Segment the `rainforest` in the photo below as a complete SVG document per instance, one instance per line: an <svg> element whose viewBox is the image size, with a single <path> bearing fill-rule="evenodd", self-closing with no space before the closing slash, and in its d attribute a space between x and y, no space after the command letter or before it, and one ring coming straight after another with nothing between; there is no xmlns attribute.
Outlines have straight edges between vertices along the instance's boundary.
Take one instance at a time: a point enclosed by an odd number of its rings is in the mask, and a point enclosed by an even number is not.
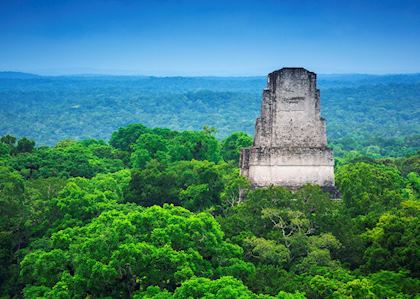
<svg viewBox="0 0 420 299"><path fill-rule="evenodd" d="M336 183L342 198L334 201L317 186L307 185L295 192L279 187L253 189L245 178L239 175L238 162L240 149L252 144L252 137L244 132L235 132L223 138L215 138L215 128L206 126L201 130L177 131L165 128L151 128L139 123L125 126L113 132L109 139L62 140L51 146L39 145L29 138L4 135L0 140L0 283L1 295L7 298L170 298L414 298L420 289L419 238L420 152L400 153L394 157L368 156L363 152L352 150L336 157Z"/></svg>

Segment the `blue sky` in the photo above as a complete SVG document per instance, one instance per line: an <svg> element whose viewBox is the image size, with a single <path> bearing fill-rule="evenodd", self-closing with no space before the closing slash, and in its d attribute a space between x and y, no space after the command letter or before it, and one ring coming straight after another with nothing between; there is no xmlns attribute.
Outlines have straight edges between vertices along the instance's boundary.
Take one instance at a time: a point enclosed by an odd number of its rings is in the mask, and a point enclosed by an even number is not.
<svg viewBox="0 0 420 299"><path fill-rule="evenodd" d="M263 75L275 69L285 66L302 66L319 73L391 73L420 72L420 0L351 0L319 1L311 0L281 1L261 0L257 1L215 0L142 1L34 0L0 0L0 70L26 71L47 74L91 73L161 75Z"/></svg>

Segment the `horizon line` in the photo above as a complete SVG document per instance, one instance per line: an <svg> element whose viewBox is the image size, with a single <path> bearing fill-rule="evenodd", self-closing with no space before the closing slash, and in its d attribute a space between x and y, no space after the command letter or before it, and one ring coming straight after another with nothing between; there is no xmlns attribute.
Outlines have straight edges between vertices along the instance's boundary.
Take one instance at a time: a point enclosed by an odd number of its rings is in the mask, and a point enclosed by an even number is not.
<svg viewBox="0 0 420 299"><path fill-rule="evenodd" d="M174 77L191 78L195 77L214 78L233 78L231 77L242 78L265 77L269 74L248 74L244 75L234 74L229 75L223 74L217 75L195 74L150 74L127 71L123 72L73 72L37 72L18 70L4 70L0 69L0 73L9 73L22 74L43 77L114 77L152 77L163 78ZM415 75L420 74L420 70L415 72L389 72L385 73L363 72L339 72L335 73L331 72L325 73L315 73L322 76L358 76L384 76L407 75ZM274 71L282 69L281 68L274 70Z"/></svg>

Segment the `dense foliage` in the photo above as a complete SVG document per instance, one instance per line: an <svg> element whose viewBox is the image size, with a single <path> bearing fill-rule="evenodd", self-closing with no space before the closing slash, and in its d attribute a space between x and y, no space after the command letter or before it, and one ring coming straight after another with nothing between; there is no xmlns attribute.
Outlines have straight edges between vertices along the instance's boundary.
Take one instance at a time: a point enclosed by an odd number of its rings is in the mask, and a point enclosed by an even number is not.
<svg viewBox="0 0 420 299"><path fill-rule="evenodd" d="M220 141L214 136L214 130L206 126L202 131L174 131L133 124L113 132L109 143L92 139L81 141L62 141L51 147L36 147L32 140L5 135L0 141L0 295L9 298L282 298L414 298L420 291L420 253L419 248L420 218L420 152L397 158L366 157L365 152L343 150L343 154L336 162L336 184L341 193L341 200L333 200L317 186L307 185L294 192L280 187L251 189L247 180L239 175L238 162L240 149L253 143L251 137L238 131Z"/></svg>
<svg viewBox="0 0 420 299"><path fill-rule="evenodd" d="M266 79L262 77L235 78L187 77L170 77L166 78L146 77L59 77L13 76L5 74L0 79L0 135L11 134L20 137L25 136L36 140L40 144L52 145L64 139L88 139L92 138L109 139L111 133L120 127L140 122L150 127L166 127L176 130L199 130L205 125L217 128L216 137L225 138L237 131L253 133L256 118L260 111L261 95ZM366 156L375 158L389 156L402 156L415 153L419 148L420 77L417 73L412 75L385 76L350 75L346 76L320 76L318 83L321 90L322 114L327 120L327 131L330 143L334 146L336 156L342 156L352 150L356 150Z"/></svg>

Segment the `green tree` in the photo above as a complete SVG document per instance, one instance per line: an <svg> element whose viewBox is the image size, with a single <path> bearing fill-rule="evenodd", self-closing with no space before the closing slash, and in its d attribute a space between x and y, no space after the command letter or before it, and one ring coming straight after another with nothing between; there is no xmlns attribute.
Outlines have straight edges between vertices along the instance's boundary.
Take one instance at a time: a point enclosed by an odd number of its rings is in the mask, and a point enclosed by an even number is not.
<svg viewBox="0 0 420 299"><path fill-rule="evenodd" d="M99 174L92 179L80 178L72 178L67 181L66 185L59 193L57 197L51 200L51 214L49 218L52 227L62 229L73 226L85 224L103 212L114 208L116 204L123 201L123 190L127 188L131 173L127 170L123 170L112 174Z"/></svg>
<svg viewBox="0 0 420 299"><path fill-rule="evenodd" d="M225 161L233 161L238 164L239 160L240 150L243 148L248 147L252 145L253 141L252 137L242 132L236 132L231 135L222 141L221 150L222 156Z"/></svg>
<svg viewBox="0 0 420 299"><path fill-rule="evenodd" d="M221 157L220 152L220 147L219 143L215 137L204 132L183 131L178 134L175 138L173 138L168 146L169 152L169 156L171 157L171 161L192 160L192 159L199 160L207 160L212 162L216 162L220 161Z"/></svg>
<svg viewBox="0 0 420 299"><path fill-rule="evenodd" d="M130 184L126 190L124 197L126 201L136 203L145 206L162 205L165 203L170 203L179 204L178 197L178 190L176 182L176 177L173 172L167 171L167 166L155 160L153 160L148 163L144 169L136 169L132 171Z"/></svg>
<svg viewBox="0 0 420 299"><path fill-rule="evenodd" d="M16 263L20 260L17 252L27 241L27 226L29 219L29 211L24 192L25 192L24 180L18 173L6 167L0 166L0 266L0 284L1 294L7 290L12 293L16 293L16 276L17 270Z"/></svg>
<svg viewBox="0 0 420 299"><path fill-rule="evenodd" d="M336 175L336 183L342 195L342 197L347 208L353 215L363 215L370 211L383 211L384 209L397 206L402 199L400 190L403 185L403 179L398 170L394 167L389 167L377 164L370 164L363 162L345 165L339 168Z"/></svg>
<svg viewBox="0 0 420 299"><path fill-rule="evenodd" d="M132 145L133 151L131 155L131 163L134 168L144 168L147 162L153 159L158 159L162 162L165 162L166 159L164 158L167 151L167 144L166 140L162 137L158 135L149 133L145 133L137 139L136 143Z"/></svg>
<svg viewBox="0 0 420 299"><path fill-rule="evenodd" d="M11 147L14 147L16 144L16 137L15 137L11 135L6 135L0 138L0 142L5 144Z"/></svg>
<svg viewBox="0 0 420 299"><path fill-rule="evenodd" d="M145 208L121 205L105 212L84 226L76 226L58 231L51 236L52 243L45 249L33 251L27 255L21 263L21 280L26 285L24 293L42 292L45 297L53 296L58 289L63 289L65 296L73 298L85 297L89 294L96 297L130 297L134 292L144 290L151 285L173 291L185 281L195 276L217 278L217 273L222 273L231 268L243 254L241 248L225 241L220 227L213 217L205 213L194 214L182 208L171 206ZM252 267L247 271L253 271Z"/></svg>
<svg viewBox="0 0 420 299"><path fill-rule="evenodd" d="M132 179L125 195L126 200L130 202L135 202L144 206L161 205L164 203L172 203L183 206L194 211L202 210L220 204L220 199L224 186L223 178L219 173L219 168L216 164L206 161L179 161L165 165L160 163L153 159L144 169L132 171Z"/></svg>
<svg viewBox="0 0 420 299"><path fill-rule="evenodd" d="M370 271L386 270L397 271L404 269L409 270L414 277L420 278L420 251L419 253L420 243L418 237L420 230L420 221L419 217L420 209L420 204L416 201L408 201L402 203L404 209L394 212L387 212L382 214L378 222L375 227L365 232L364 236L367 240L369 245L364 254L366 263L365 267Z"/></svg>
<svg viewBox="0 0 420 299"><path fill-rule="evenodd" d="M3 157L7 157L10 153L10 149L6 144L2 143L0 143L0 158Z"/></svg>
<svg viewBox="0 0 420 299"><path fill-rule="evenodd" d="M268 299L272 298L283 299L303 299L306 297L302 294L298 293L293 294L284 292L280 292L277 296L259 295L252 293L241 281L229 276L225 276L216 280L212 280L205 278L201 278L195 277L185 282L171 294L165 290L163 291L155 287L150 287L144 292L135 295L134 298L138 299L155 298L153 299L168 298L178 299L185 298L199 298L232 299L240 298L247 299Z"/></svg>
<svg viewBox="0 0 420 299"><path fill-rule="evenodd" d="M17 143L16 150L17 153L28 153L32 152L35 146L35 142L24 137L25 138L21 138Z"/></svg>
<svg viewBox="0 0 420 299"><path fill-rule="evenodd" d="M142 134L149 133L150 129L141 124L131 124L126 127L121 128L113 133L111 138L110 143L113 147L127 152L131 151L131 147Z"/></svg>
<svg viewBox="0 0 420 299"><path fill-rule="evenodd" d="M49 177L57 176L66 177L83 177L90 178L99 173L115 172L124 168L124 162L120 160L119 152L102 142L93 140L87 140L82 142L70 141L64 141L51 148L43 147L35 150L31 153L25 153L19 154L10 159L8 164L26 177L30 178Z"/></svg>

